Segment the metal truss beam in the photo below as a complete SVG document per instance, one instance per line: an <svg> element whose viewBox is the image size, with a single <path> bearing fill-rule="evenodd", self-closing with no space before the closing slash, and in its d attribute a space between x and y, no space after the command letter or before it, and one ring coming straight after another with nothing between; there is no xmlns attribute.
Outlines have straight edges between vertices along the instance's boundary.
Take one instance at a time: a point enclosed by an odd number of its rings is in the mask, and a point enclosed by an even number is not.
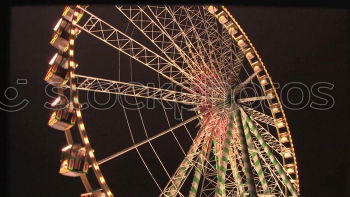
<svg viewBox="0 0 350 197"><path fill-rule="evenodd" d="M192 93L195 92L184 84L175 79L176 76L183 76L187 78L191 78L190 74L172 62L162 57L152 50L138 42L132 38L111 25L96 16L82 7L78 6L84 12L84 16L87 16L88 18L83 25L77 24L77 27L100 40L134 59L160 74L161 75L166 78L190 92Z"/></svg>
<svg viewBox="0 0 350 197"><path fill-rule="evenodd" d="M147 86L139 84L122 82L120 81L115 81L104 79L92 77L81 75L76 75L78 81L77 88L80 90L98 92L110 94L122 95L152 99L167 101L192 105L200 105L203 101L207 99L207 97L198 95L199 94L193 94L164 89Z"/></svg>

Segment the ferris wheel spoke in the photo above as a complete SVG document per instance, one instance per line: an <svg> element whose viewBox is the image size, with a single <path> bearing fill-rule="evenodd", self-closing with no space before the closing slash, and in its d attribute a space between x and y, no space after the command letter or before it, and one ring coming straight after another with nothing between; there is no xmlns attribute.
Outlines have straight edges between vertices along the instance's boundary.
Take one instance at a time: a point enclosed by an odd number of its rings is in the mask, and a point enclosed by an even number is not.
<svg viewBox="0 0 350 197"><path fill-rule="evenodd" d="M265 178L261 164L259 160L259 157L257 153L258 151L254 146L253 142L252 141L252 137L249 128L247 124L246 118L243 115L242 117L242 121L244 132L245 137L250 155L250 160L254 170L255 170L256 174L258 177L258 181L255 182L258 183L262 185L263 193L266 194L270 194L270 193L267 182ZM255 185L258 187L258 184Z"/></svg>
<svg viewBox="0 0 350 197"><path fill-rule="evenodd" d="M210 14L206 11L207 10L203 7L202 11L197 12L201 15L202 21L206 31L210 54L212 55L214 60L216 63L218 72L221 74L224 81L228 82L226 74L226 72L222 72L222 68L225 64L223 63L225 58L231 59L233 58L229 55L224 55L230 53L230 48L224 48L228 50L223 50L223 43L224 45L223 39L219 32L217 30L217 19ZM227 65L232 65L231 62L226 60Z"/></svg>
<svg viewBox="0 0 350 197"><path fill-rule="evenodd" d="M262 147L254 136L252 137L253 141L254 147L258 150L257 153L262 162L262 168L267 182L269 187L269 189L272 195L279 196L285 196L284 191L285 190L281 187L280 182L283 181L279 178L278 173L272 166L273 165L268 156L264 151Z"/></svg>
<svg viewBox="0 0 350 197"><path fill-rule="evenodd" d="M234 94L236 94L240 93L243 88L244 90L244 88L247 84L251 83L254 78L261 72L261 69L254 72L254 73L247 77L244 81L237 85L235 89L234 90Z"/></svg>
<svg viewBox="0 0 350 197"><path fill-rule="evenodd" d="M211 55L209 49L210 47L207 35L208 33L203 23L203 19L202 19L200 14L200 10L196 9L195 10L190 7L181 6L179 9L183 10L182 13L183 17L187 19L188 22L180 23L183 24L189 24L187 28L189 28L194 29L188 34L187 35L188 37L196 48L201 56L203 60L202 62L205 69L205 70L209 70L210 74L214 76L212 82L220 84L224 81L223 80L219 74L217 69L215 68L213 58L212 60ZM201 8L197 6L193 7L199 8Z"/></svg>
<svg viewBox="0 0 350 197"><path fill-rule="evenodd" d="M270 116L263 113L252 108L242 105L241 106L242 108L252 119L265 123L274 127L276 127L274 119Z"/></svg>
<svg viewBox="0 0 350 197"><path fill-rule="evenodd" d="M250 130L255 136L259 142L259 143L263 149L263 151L267 154L268 158L272 164L272 169L274 169L278 176L284 186L288 189L292 196L298 196L295 184L294 184L290 181L293 180L273 154L272 150L271 149L264 140L258 131L256 127L249 117L243 111L242 115L246 120Z"/></svg>
<svg viewBox="0 0 350 197"><path fill-rule="evenodd" d="M179 53L178 55L174 49L176 48L176 44L168 34L148 15L145 10L146 6L142 7L138 6L116 6L116 10L117 9L136 27L161 51L167 58L167 59L182 68L184 68L183 61L188 61L188 59L184 58L183 54ZM191 79L191 76L185 76L190 79Z"/></svg>
<svg viewBox="0 0 350 197"><path fill-rule="evenodd" d="M196 197L198 189L200 182L201 177L203 172L204 163L206 160L207 155L211 140L212 140L212 135L209 135L208 139L204 141L206 142L205 143L202 147L202 149L198 157L197 164L195 167L195 171L192 182L191 186L188 197Z"/></svg>
<svg viewBox="0 0 350 197"><path fill-rule="evenodd" d="M164 189L162 194L160 195L171 196L176 196L180 190L181 186L186 178L187 178L189 173L188 174L189 169L193 167L194 165L193 159L198 156L200 148L204 142L204 138L206 134L205 129L201 129L194 140L194 142L190 148L184 159L181 163L178 168L174 174L170 179L168 183Z"/></svg>
<svg viewBox="0 0 350 197"><path fill-rule="evenodd" d="M178 21L177 15L172 11L170 7L164 6L148 6L151 11L163 29L173 38L174 42L176 42L178 47L176 49L187 56L194 64L188 64L188 68L194 77L200 81L195 84L194 85L201 89L201 85L205 87L208 85L199 80L204 75L201 73L205 73L205 68L206 64L204 63L203 58L197 50L193 43L188 37L189 34L195 30L191 27L186 28L182 28L181 24L185 21ZM205 90L208 88L204 88Z"/></svg>
<svg viewBox="0 0 350 197"><path fill-rule="evenodd" d="M212 45L212 49L214 54L221 54L216 58L218 63L218 67L221 73L224 77L226 82L230 84L234 83L239 79L238 74L242 66L242 62L243 54L240 50L236 45L232 39L232 37L228 32L224 30L220 33L218 24L216 18L210 13L208 11L206 6L203 6L203 12L204 23L206 24L206 28L210 33L208 36L210 37L209 41L211 41Z"/></svg>
<svg viewBox="0 0 350 197"><path fill-rule="evenodd" d="M252 138L253 143L258 155L261 160L261 165L267 182L271 193L269 194L276 196L286 196L284 187L283 180L274 166L275 165L270 159L270 155L266 152L265 152L264 148L257 138L257 137L253 135ZM277 159L277 163L280 164L278 160ZM256 121L255 124L257 124Z"/></svg>
<svg viewBox="0 0 350 197"><path fill-rule="evenodd" d="M213 110L214 109L210 109L208 110L207 110L180 123L153 136L148 138L149 139L144 140L129 147L116 153L97 162L99 165L104 163L115 158L132 150L150 142L168 133L193 121L206 114L207 114Z"/></svg>
<svg viewBox="0 0 350 197"><path fill-rule="evenodd" d="M232 84L237 84L240 80L239 74L243 66L243 62L244 56L243 52L237 47L230 34L224 30L223 31L221 37L223 42L221 50L221 55L220 57L222 60L220 64L220 69L222 74L226 77L227 83Z"/></svg>
<svg viewBox="0 0 350 197"><path fill-rule="evenodd" d="M196 66L192 59L193 58L188 57L176 43L170 35L154 21L159 19L152 19L146 11L146 7L148 7L151 13L152 11L147 5L143 8L137 6L137 9L133 6L116 6L117 9L136 27L161 51L162 51L166 58L174 64L181 68L185 67L184 63L187 63L188 67L195 71L196 67L198 72L198 66ZM173 75L173 78L180 78L180 79L184 78L191 82L191 84L199 84L206 85L192 75L181 76L179 75L183 73L178 73ZM187 82L182 84L189 83Z"/></svg>
<svg viewBox="0 0 350 197"><path fill-rule="evenodd" d="M276 126L275 125L273 121L273 118L267 115L255 110L245 106L241 106L244 110L252 119L258 131L262 137L269 147L281 156L284 158L285 154L290 154L288 148L284 145L274 136L266 129L261 125L256 121L258 121L263 122L272 126Z"/></svg>
<svg viewBox="0 0 350 197"><path fill-rule="evenodd" d="M220 73L222 79L227 82L226 76L229 70L222 72L222 68L231 68L234 66L232 61L232 57L233 53L232 47L234 44L230 35L226 38L225 30L221 34L218 32L217 19L211 15L209 15L207 11L202 9L194 9L190 6L185 8L184 8L188 13L188 17L191 18L190 22L196 26L195 30L200 30L201 32L194 35L198 35L195 40L196 41L201 43L205 53L206 51L205 57L210 57L210 60L216 64L213 68L217 71L218 75ZM219 56L216 54L220 54Z"/></svg>
<svg viewBox="0 0 350 197"><path fill-rule="evenodd" d="M250 157L247 142L247 138L251 137L250 136L246 136L243 130L241 115L241 113L239 109L235 109L233 113L234 122L235 122L239 137L239 140L241 148L243 165L244 165L244 171L246 179L247 186L248 188L247 192L249 193L249 196L257 196L257 193L256 188L254 183L254 179L251 162L250 161Z"/></svg>
<svg viewBox="0 0 350 197"><path fill-rule="evenodd" d="M257 97L252 97L237 99L238 103L245 103L257 101L261 101L269 99L271 97L265 96L261 96Z"/></svg>
<svg viewBox="0 0 350 197"><path fill-rule="evenodd" d="M162 100L171 102L180 103L191 105L196 105L200 104L204 101L209 99L212 100L218 100L215 98L208 98L204 96L201 96L197 94L193 94L158 88L136 84L134 83L128 83L119 81L115 81L93 77L86 76L82 75L76 75L78 81L77 87L79 90L99 92L102 93L121 95L151 99ZM69 86L66 87L69 88Z"/></svg>
<svg viewBox="0 0 350 197"><path fill-rule="evenodd" d="M176 25L176 28L179 28L183 33L182 32L181 37L187 44L187 46L191 55L192 55L193 60L194 58L198 63L201 62L202 66L207 66L205 63L204 51L205 49L200 45L200 41L196 39L198 39L198 35L196 35L196 28L191 22L191 18L187 16L186 9L182 6L174 6L172 7L167 7L165 8L174 21Z"/></svg>
<svg viewBox="0 0 350 197"><path fill-rule="evenodd" d="M203 27L195 26L193 23L193 16L190 16L187 9L182 6L175 6L173 7L166 7L167 12L171 15L178 28L183 32L181 35L187 46L192 59L196 60L198 66L199 64L203 72L207 75L211 76L210 78L206 78L210 84L216 84L221 85L220 77L216 71L218 70L212 68L210 62L205 60L208 59L207 48L203 46L203 42L204 38L201 38L197 31L198 31ZM225 92L222 90L218 92Z"/></svg>
<svg viewBox="0 0 350 197"><path fill-rule="evenodd" d="M258 121L274 127L276 127L276 125L274 121L274 118L262 112L256 110L250 107L244 105L240 105L240 106L254 121Z"/></svg>
<svg viewBox="0 0 350 197"><path fill-rule="evenodd" d="M231 48L222 45L227 45L223 40L227 40L231 41L233 39L227 39L220 35L217 29L217 20L204 9L195 10L190 8L188 8L190 15L199 16L196 21L197 23L201 25L206 39L201 39L205 44L206 48L208 52L208 56L211 61L214 68L220 76L221 80L226 82L230 84L229 80L227 78L228 74L231 70L229 69L223 72L223 68L230 68L234 66L232 61L232 52Z"/></svg>
<svg viewBox="0 0 350 197"><path fill-rule="evenodd" d="M197 66L197 69L199 69L197 59L193 58L193 52L190 50L194 50L194 46L191 46L192 43L189 41L185 35L194 29L182 29L173 13L170 11L168 6L148 6L148 8L157 21L161 27L179 47L176 48L176 50L180 50L181 53L188 57L191 61L195 63L189 66Z"/></svg>
<svg viewBox="0 0 350 197"><path fill-rule="evenodd" d="M151 171L149 167L145 161L138 148L135 148L136 151L141 160L145 167L147 171L150 175L152 179L156 185L159 190L161 191L161 186L160 188L159 184ZM135 143L135 141L134 136L132 132L128 116L127 115L126 110L124 105L122 105L123 110L124 114L124 118L125 117L129 132L131 139L133 143L134 145Z"/></svg>
<svg viewBox="0 0 350 197"><path fill-rule="evenodd" d="M160 56L155 52L135 40L106 22L94 15L90 12L83 8L79 6L78 7L89 17L86 21L82 26L78 24L75 26L102 41L112 47L118 50L155 71L172 82L178 85L184 89L188 91L193 93L193 90L178 81L173 77L174 75L178 76L180 72L183 76L189 76L189 74L183 69L164 58Z"/></svg>
<svg viewBox="0 0 350 197"><path fill-rule="evenodd" d="M226 133L225 138L222 139L221 143L218 143L216 154L218 155L217 179L216 194L218 196L229 196L230 194L229 190L234 188L235 187L239 187L239 185L235 186L234 182L232 180L232 175L236 172L236 168L231 173L228 173L228 167L227 167L230 161L230 157L233 157L232 152L232 143L233 143L238 140L234 138L234 133L237 133L237 129L234 127L235 123L235 121L232 114L228 118L229 120L227 124ZM235 182L237 183L237 178ZM225 131L221 132L222 133Z"/></svg>
<svg viewBox="0 0 350 197"><path fill-rule="evenodd" d="M244 191L244 184L242 180L242 178L240 174L237 162L238 155L237 148L234 148L234 150L231 146L229 154L231 154L230 155L228 159L231 169L233 178L237 189L236 188L236 192L237 196L239 196L243 195ZM235 140L234 137L233 140Z"/></svg>
<svg viewBox="0 0 350 197"><path fill-rule="evenodd" d="M167 176L170 178L169 172L168 171L165 166L163 161L160 159L159 155L155 149L151 141L148 142L148 143L152 150L155 156L157 157L158 161L162 167ZM138 110L141 121L143 129L147 138L149 138L148 132L147 130L143 119L142 116L140 109L139 107ZM180 146L181 150L183 149L181 145L177 140L177 139L173 131L171 131L171 132L173 136L176 140L177 141L179 146ZM137 100L136 96L135 98L135 102L138 103Z"/></svg>
<svg viewBox="0 0 350 197"><path fill-rule="evenodd" d="M184 182L187 178L192 169L197 164L197 165L202 161L198 161L199 157L203 159L206 157L201 157L201 154L207 145L210 144L211 133L210 132L217 124L218 120L210 116L205 118L204 122L192 144L184 159L179 166L165 187L161 195L170 196L175 196L179 193L182 186Z"/></svg>
<svg viewBox="0 0 350 197"><path fill-rule="evenodd" d="M206 187L205 182L208 178L211 169L208 169L208 164L210 164L211 160L210 158L211 154L210 155L212 148L211 144L210 146L209 144L209 148L208 152L209 151L206 157L206 162L205 162L203 167L202 182L200 191L199 196L202 197L202 195L205 195L204 191Z"/></svg>
<svg viewBox="0 0 350 197"><path fill-rule="evenodd" d="M181 109L177 103L176 102L176 107L180 115L181 122L182 121L184 121L183 116L181 112ZM188 125L184 125L184 127L187 133L191 140L192 141L193 141L193 137L190 132L188 127L186 126ZM200 120L199 122L199 126L201 124Z"/></svg>
<svg viewBox="0 0 350 197"><path fill-rule="evenodd" d="M236 180L242 182L240 183L242 184L237 187L243 189L240 191L242 195L247 195L248 186L247 183L247 178L245 174L245 167L242 158L242 149L241 144L239 141L239 136L237 131L236 134L235 139L237 140L234 146L235 148L234 150L237 157L236 158L237 176L236 174L238 180ZM238 183L237 181L236 183Z"/></svg>
<svg viewBox="0 0 350 197"><path fill-rule="evenodd" d="M171 41L173 44L165 48L174 54L179 53L187 64L189 72L193 75L195 80L188 79L184 84L190 84L194 85L198 88L203 89L208 89L207 84L203 83L201 79L203 76L204 71L214 72L203 62L199 61L198 51L194 51L197 49L193 44L193 41L189 40L187 35L196 30L193 28L182 29L174 14L171 11L169 7L165 6L147 6L148 8L159 25L159 29L162 29L162 31ZM215 84L221 84L220 82ZM203 59L203 56L200 57Z"/></svg>
<svg viewBox="0 0 350 197"><path fill-rule="evenodd" d="M200 192L200 196L204 195L208 196L207 193L214 193L215 192L216 184L216 179L218 171L218 167L216 166L220 165L221 156L220 149L221 151L221 146L219 140L217 143L214 137L216 134L214 133L218 133L217 129L222 125L222 120L218 119L217 123L213 124L213 126L210 132L211 134L212 132L213 138L209 141L213 141L213 145L210 145L209 148L212 152L213 154L208 153L206 157L203 157L205 164L200 166L203 166L202 181ZM191 188L190 194L191 193L193 194L197 192L198 186L200 179L196 179L197 182L196 185L197 188ZM201 165L198 162L197 165Z"/></svg>
<svg viewBox="0 0 350 197"><path fill-rule="evenodd" d="M243 170L244 168L241 158L242 158L242 156L239 150L241 150L241 146L239 142L239 137L236 126L234 127L231 146L229 150L229 155L228 162L230 166L231 173L232 174L228 175L226 182L228 179L232 179L231 184L233 184L234 185L231 190L232 195L229 194L231 193L227 193L227 196L243 196L243 195L246 190L246 186L244 174ZM227 190L229 190L229 183L224 187L228 188Z"/></svg>
<svg viewBox="0 0 350 197"><path fill-rule="evenodd" d="M214 84L219 87L220 87L218 92L224 93L223 81L218 71L214 66L211 56L208 51L207 41L207 37L205 36L207 32L202 23L197 23L199 17L198 12L194 12L184 6L178 6L178 9L172 9L171 7L167 7L166 11L171 15L173 20L182 31L181 35L183 40L185 40L185 44L187 44L188 51L191 55L191 60L194 59L198 61L196 61L197 69L195 70L200 70L201 72L196 71L194 74L199 74L198 77L203 78L203 73L210 76L206 78L208 84Z"/></svg>

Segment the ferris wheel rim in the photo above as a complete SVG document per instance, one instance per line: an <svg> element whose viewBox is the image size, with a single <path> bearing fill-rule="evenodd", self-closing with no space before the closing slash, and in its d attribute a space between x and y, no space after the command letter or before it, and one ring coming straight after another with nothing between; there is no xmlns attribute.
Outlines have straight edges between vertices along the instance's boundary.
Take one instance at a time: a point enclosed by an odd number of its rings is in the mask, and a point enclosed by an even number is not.
<svg viewBox="0 0 350 197"><path fill-rule="evenodd" d="M283 122L284 122L287 129L288 135L289 138L291 142L290 142L292 150L294 161L296 173L296 182L298 186L297 188L299 193L299 183L298 172L296 163L296 159L294 150L294 146L292 140L292 139L287 121L285 114L275 87L274 86L265 66L262 61L259 55L241 27L239 25L229 12L223 5L222 8L224 12L225 12L236 25L244 38L248 43L250 45L253 52L257 57L259 62L263 68L267 76L267 77L271 84L273 92L274 92L275 96L277 99L278 103L283 115ZM73 86L75 86L78 84L70 83L70 90L71 94L75 94L77 94L77 92L75 93L74 90ZM87 139L87 134L85 133L84 135L80 134L83 142ZM271 114L274 114L271 107L270 108ZM84 124L84 123L81 117L81 123ZM107 187L106 191L109 191L108 185ZM260 79L259 81L261 86L262 86ZM74 69L72 75L74 76ZM251 66L252 66L251 62L249 62ZM79 100L78 102L75 104L79 104ZM78 127L80 131L80 127L78 125ZM78 7L82 8L80 6L76 6ZM104 186L100 185L102 186L100 187L106 187ZM68 136L67 141L69 144L68 140ZM95 163L97 163L98 164L96 160Z"/></svg>

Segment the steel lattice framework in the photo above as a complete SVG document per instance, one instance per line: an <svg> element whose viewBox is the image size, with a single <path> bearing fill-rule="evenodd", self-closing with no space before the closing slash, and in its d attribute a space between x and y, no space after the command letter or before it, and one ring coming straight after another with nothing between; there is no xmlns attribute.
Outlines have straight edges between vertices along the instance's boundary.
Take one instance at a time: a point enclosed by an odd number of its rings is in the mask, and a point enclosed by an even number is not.
<svg viewBox="0 0 350 197"><path fill-rule="evenodd" d="M69 89L71 101L67 105L77 118L76 123L92 169L102 190L97 191L108 196L114 196L98 166L130 151L136 151L159 190L159 196L202 196L214 196L218 197L231 196L299 196L299 182L297 164L291 135L282 106L275 88L265 66L254 47L240 26L224 6L207 5L203 6L130 6L118 5L112 8L148 40L144 43L121 29L94 15L89 6L71 6L72 16L68 30L69 36L67 50L69 84L60 86L58 96L64 96L63 86ZM89 140L82 116L78 95L78 90L120 95L129 97L149 99L172 103L192 106L195 115L182 121L172 126L168 120L169 128L153 136L149 136L139 108L139 113L147 139L139 142L135 142L125 108L123 108L133 145L124 149L97 162ZM76 74L76 62L74 58L74 44L79 33L86 33L108 45L113 49L154 72L160 77L176 85L178 89L166 89L144 85L139 83L105 79ZM184 155L175 172L170 173L157 153L152 142L171 132ZM162 169L169 179L165 185L161 185L148 166L139 150L142 145L149 145L156 156ZM175 129L183 127L188 131L187 124L197 120L199 128L195 137L190 136L192 144L186 151L174 133ZM89 195L98 194L92 188L86 175L80 174L81 179ZM70 129L65 130L68 144L74 144ZM252 84L258 85L261 93L253 85L254 94L249 93L245 88ZM252 102L265 103L268 107L253 107ZM190 185L190 189L185 189L186 183ZM67 14L66 9L62 17Z"/></svg>

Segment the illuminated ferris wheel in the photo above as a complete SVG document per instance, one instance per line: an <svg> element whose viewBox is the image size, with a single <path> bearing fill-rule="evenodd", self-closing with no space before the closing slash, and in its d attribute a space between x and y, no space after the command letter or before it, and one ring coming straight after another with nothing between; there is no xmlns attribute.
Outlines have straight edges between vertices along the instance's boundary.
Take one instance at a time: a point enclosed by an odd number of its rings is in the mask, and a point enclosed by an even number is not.
<svg viewBox="0 0 350 197"><path fill-rule="evenodd" d="M54 35L50 44L58 50L49 63L49 69L44 80L58 89L57 97L51 102L52 110L48 125L56 129L64 131L68 145L62 148L60 174L80 178L86 190L81 196L117 196L107 184L108 174L102 175L101 165L131 151L136 151L138 155L159 191L159 196L218 196L299 196L299 184L297 164L291 135L281 103L267 70L254 47L240 26L224 6L207 5L203 6L117 6L113 8L130 26L142 36L125 32L122 28L107 22L94 14L91 6L66 6L54 30ZM179 106L188 106L185 111L193 116L187 118L180 112L180 121L175 124L168 123L168 128L150 136L146 130L147 122L139 112L146 138L138 142L133 137L136 131L131 128L128 121L129 131L119 131L130 133L133 144L105 158L97 159L99 152L93 150L91 143L94 139L89 136L89 128L84 127L79 92L88 91L158 101L172 103L179 112ZM79 42L79 34L85 34L107 45L120 54L141 65L158 76L158 81L172 83L176 88L164 88L160 82L157 87L122 81L120 75L117 80L77 74L79 59L75 58L75 44ZM172 135L183 153L182 160L174 171L167 169L167 161L159 157L152 141L160 140L167 135ZM145 160L145 155L138 150L145 145L150 146L157 159L152 162L160 163L160 168L167 176L166 184L161 184L154 171L149 168L150 162ZM189 147L182 147L181 138L176 136L176 131L183 127L192 143ZM99 188L93 187L86 174L90 169L95 175ZM72 134L75 124L81 140L73 140ZM190 129L188 124L196 122L197 126ZM123 106L123 113L127 113L128 109ZM123 62L123 66L128 66L129 62Z"/></svg>

